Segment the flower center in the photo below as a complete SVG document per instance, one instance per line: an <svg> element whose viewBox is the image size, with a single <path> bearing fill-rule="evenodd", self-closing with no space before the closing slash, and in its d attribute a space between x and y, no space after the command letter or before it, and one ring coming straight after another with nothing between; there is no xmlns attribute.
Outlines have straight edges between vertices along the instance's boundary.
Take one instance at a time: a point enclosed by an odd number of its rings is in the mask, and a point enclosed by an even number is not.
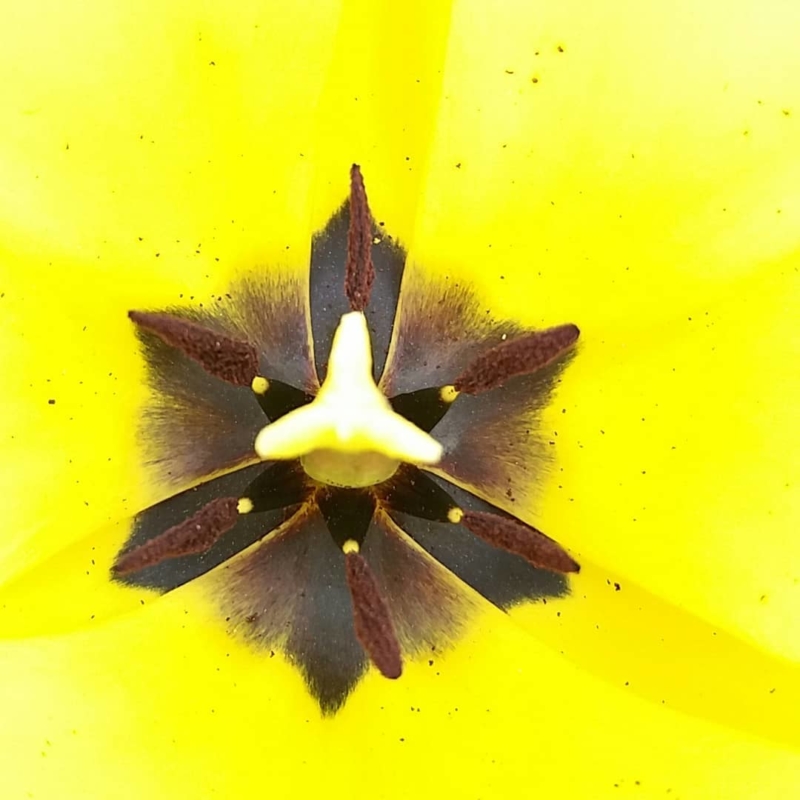
<svg viewBox="0 0 800 800"><path fill-rule="evenodd" d="M255 450L262 460L282 460L299 458L307 474L321 483L344 487L365 487L381 483L391 477L402 462L420 465L436 464L442 457L442 447L433 437L393 410L388 400L376 385L372 376L372 353L368 327L363 312L356 311L343 315L334 337L325 381L313 401L290 412L261 430L255 441Z"/></svg>
<svg viewBox="0 0 800 800"><path fill-rule="evenodd" d="M255 436L254 450L262 460L273 462L261 469L250 465L199 484L141 513L125 548L118 553L111 571L116 580L167 591L239 555L223 574L235 628L245 625L255 639L280 647L301 670L324 711L336 710L364 668L364 654L387 679L401 676L404 656L431 645L430 635L446 640L458 624L450 588L396 527L407 517L423 542L428 521L433 542L446 541L448 526L456 538L441 548L442 562L470 584L491 587L505 576L539 585L535 572L523 572L507 558L523 559L532 569L574 574L580 566L560 545L540 531L460 489L461 500L447 486L459 450L443 458L443 446L429 434L461 396L460 428L475 422L471 397L497 390L516 377L532 375L562 357L578 341L578 327L569 324L521 334L478 352L448 384L424 385L388 399L375 383L369 328L364 314L376 275L371 253L374 228L359 167L353 164L344 291L351 311L342 316L331 343L325 380L315 397L306 390L311 382L306 375L301 388L271 377L268 355L254 343L237 337L239 324L204 327L189 314L134 310L128 314L150 344L154 336L214 377L253 395L270 423ZM187 385L180 388L181 398L206 384L187 371ZM434 477L417 468L436 464L444 476ZM248 427L244 447L249 463L252 428ZM495 596L509 597L505 588Z"/></svg>

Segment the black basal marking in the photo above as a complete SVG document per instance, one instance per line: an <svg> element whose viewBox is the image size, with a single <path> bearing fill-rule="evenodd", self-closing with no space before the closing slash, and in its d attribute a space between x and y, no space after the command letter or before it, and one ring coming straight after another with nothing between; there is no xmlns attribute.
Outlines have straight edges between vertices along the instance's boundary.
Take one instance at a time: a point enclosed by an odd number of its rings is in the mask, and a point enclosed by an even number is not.
<svg viewBox="0 0 800 800"><path fill-rule="evenodd" d="M269 386L262 394L218 380L202 370L203 353L192 353L194 361L147 333L141 333L153 394L142 431L149 461L159 468L166 485L196 485L138 514L123 550L131 550L179 524L218 497L247 498L236 524L205 552L174 558L115 578L125 584L166 592L201 576L219 597L221 618L227 618L233 636L244 636L263 650L279 649L296 665L324 714L339 710L369 665L366 647L388 676L398 672L398 661L455 644L474 604L460 580L500 607L569 593L566 576L529 565L523 558L493 546L447 515L455 507L461 511L507 515L551 457L537 429L538 416L575 351L567 353L533 374L514 377L512 368L496 388L497 376L488 369L468 369L506 338L525 334L513 325L491 321L467 286L406 278L401 318L397 321L391 363L387 363L407 253L389 238L381 225L370 221L371 253L364 227L369 211L361 207L358 263L367 270L346 270L352 203L347 201L313 239L307 305L302 280L277 280L265 267L263 283L252 277L233 286L228 303L202 311L166 310L256 346L259 371ZM332 339L341 315L364 303L373 347L374 372L396 411L436 437L446 448L439 469L494 500L494 506L436 476L405 465L387 483L363 491L322 487L307 478L298 461L252 465L254 438L261 426L312 400L325 373ZM444 399L441 389L466 374L484 392ZM360 581L353 577L355 560L373 578ZM223 469L234 469L229 475L208 478ZM312 336L317 375L308 342Z"/></svg>

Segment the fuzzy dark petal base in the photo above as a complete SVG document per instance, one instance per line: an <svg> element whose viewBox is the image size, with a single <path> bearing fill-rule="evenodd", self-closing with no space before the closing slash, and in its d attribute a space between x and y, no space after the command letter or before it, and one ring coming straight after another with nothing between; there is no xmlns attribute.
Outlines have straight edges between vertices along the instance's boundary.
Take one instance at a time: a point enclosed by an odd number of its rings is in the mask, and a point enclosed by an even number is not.
<svg viewBox="0 0 800 800"><path fill-rule="evenodd" d="M345 576L345 556L329 534L321 514L314 508L305 508L262 543L245 552L209 577L219 599L221 612L239 636L243 634L257 647L267 651L279 649L298 667L310 692L317 700L324 714L332 714L339 708L368 667L368 659L355 634L351 597Z"/></svg>
<svg viewBox="0 0 800 800"><path fill-rule="evenodd" d="M370 662L357 636L351 591L348 585L344 554L331 535L320 512L314 507L305 508L271 536L208 576L215 594L220 598L220 609L238 635L244 634L255 646L267 651L279 649L297 666L324 714L336 713L365 672ZM455 640L475 604L455 580L386 519L378 518L372 522L360 553L373 575L378 595L383 598L403 657L439 651Z"/></svg>
<svg viewBox="0 0 800 800"><path fill-rule="evenodd" d="M570 353L534 374L514 378L499 390L474 396L460 395L431 433L444 447L444 455L437 469L450 480L467 488L514 516L536 507L538 489L552 466L552 456L555 438L545 435L539 417L551 402L562 373L569 363Z"/></svg>
<svg viewBox="0 0 800 800"><path fill-rule="evenodd" d="M442 503L422 519L367 502L336 506L346 493L317 502L289 472L274 485L264 474L275 465L244 466L254 457L253 442L267 415L272 420L317 393L340 316L368 298L365 312L373 344L375 377L381 376L393 334L391 361L381 382L389 397L418 393L404 399L446 447L442 468L449 478L476 491L511 513L528 500L539 470L547 468L547 443L537 431L538 413L547 403L568 355L531 376L514 377L499 391L476 396L462 395L446 406L434 397L440 386L452 383L481 353L522 332L512 324L493 322L479 300L463 284L423 280L419 271L404 274L406 253L385 234L380 223L369 222L374 277L351 270L349 298L345 255L351 230L358 230L359 248L367 243L365 225L351 225L351 204L347 201L313 239L309 284L298 275L249 278L198 310L163 310L234 340L251 340L258 353L258 371L279 391L270 398L213 378L198 363L154 333L140 329L152 395L140 430L148 458L166 491L205 481L138 514L125 550L132 549L179 525L215 499L260 494L253 507L264 513L247 513L206 552L183 556L114 578L124 583L167 591L199 577L218 600L222 617L229 620L231 636L244 636L263 651L280 650L297 668L324 714L336 713L368 668L370 661L356 633L353 596L342 546L354 539L393 628L401 660L425 653L428 659L457 642L478 601L466 584L500 607L569 593L565 576L533 567L521 558L485 542L462 524L441 523ZM498 509L434 476L433 480L465 511L495 513ZM401 281L405 281L397 328L392 334ZM232 467L238 471L209 481L208 476ZM368 213L365 193L357 213ZM313 338L307 311L309 285ZM390 674L397 671L388 658L384 668ZM430 507L443 499L435 489ZM363 247L357 263L368 265Z"/></svg>
<svg viewBox="0 0 800 800"><path fill-rule="evenodd" d="M154 479L168 491L174 493L224 470L255 460L253 443L264 422L264 414L254 393L247 388L231 385L209 375L199 364L149 331L137 328L147 366L148 382L152 393L144 410L139 432L145 459ZM304 297L308 287L300 278L266 272L260 279L248 278L238 281L224 297L218 297L204 309L168 308L163 312L227 336L252 341L259 354L259 374L309 394L316 393L318 386L311 358L309 322Z"/></svg>

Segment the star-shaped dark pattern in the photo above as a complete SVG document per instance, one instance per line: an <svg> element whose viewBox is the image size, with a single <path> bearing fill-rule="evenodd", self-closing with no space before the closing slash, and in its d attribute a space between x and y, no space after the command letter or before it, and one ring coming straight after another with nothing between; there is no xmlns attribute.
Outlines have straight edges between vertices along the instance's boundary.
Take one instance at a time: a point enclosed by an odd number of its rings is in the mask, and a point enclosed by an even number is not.
<svg viewBox="0 0 800 800"><path fill-rule="evenodd" d="M492 319L467 285L405 269L407 252L370 217L359 169L352 168L351 196L313 239L310 272L289 278L265 267L262 276L238 282L212 308L132 312L148 368L153 399L143 413L140 436L147 463L170 497L139 514L111 572L115 580L165 593L204 575L218 599L221 623L267 652L279 649L296 665L324 714L339 709L372 662L386 677L399 677L403 660L453 647L476 605L476 592L500 608L568 593L567 573L579 568L559 545L515 516L516 507L528 509L549 463L548 442L540 435L538 417L575 350L578 331L573 324L536 332ZM313 400L324 378L333 337L342 315L353 310L364 312L372 341L374 376L393 408L444 445L443 459L428 470L404 463L387 482L351 490L318 484L306 475L299 460L260 462L254 450L255 437L264 425Z"/></svg>

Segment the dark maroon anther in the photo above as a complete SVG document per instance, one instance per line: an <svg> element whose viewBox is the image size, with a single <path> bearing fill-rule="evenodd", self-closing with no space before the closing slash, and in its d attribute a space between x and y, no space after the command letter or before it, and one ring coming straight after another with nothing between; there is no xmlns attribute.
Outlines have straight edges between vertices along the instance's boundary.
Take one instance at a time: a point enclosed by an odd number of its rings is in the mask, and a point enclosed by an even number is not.
<svg viewBox="0 0 800 800"><path fill-rule="evenodd" d="M188 519L170 528L162 534L121 555L113 566L113 572L119 575L140 570L160 563L168 559L204 552L210 549L220 537L233 528L238 518L238 498L218 498L209 503Z"/></svg>
<svg viewBox="0 0 800 800"><path fill-rule="evenodd" d="M534 528L516 520L484 512L464 511L460 522L474 534L488 543L520 556L535 567L563 573L575 573L580 571L580 567L559 544Z"/></svg>
<svg viewBox="0 0 800 800"><path fill-rule="evenodd" d="M580 331L576 325L567 324L521 336L504 342L477 357L459 376L453 384L457 391L467 394L478 394L501 386L513 377L533 373L555 360L577 341Z"/></svg>
<svg viewBox="0 0 800 800"><path fill-rule="evenodd" d="M242 341L203 327L196 323L164 313L157 313L130 311L127 316L138 326L154 334L167 344L183 352L186 356L195 361L210 374L229 383L240 386L249 386L258 373L258 355L254 346L246 341Z"/></svg>
<svg viewBox="0 0 800 800"><path fill-rule="evenodd" d="M352 600L356 636L373 663L386 678L398 679L402 672L402 662L400 648L386 602L382 596L374 575L364 558L357 552L352 551L345 553L346 577Z"/></svg>
<svg viewBox="0 0 800 800"><path fill-rule="evenodd" d="M348 236L348 248L346 264L345 291L350 303L351 310L363 312L369 301L372 286L375 276L375 272L371 254L373 234L372 220L368 205L363 179L358 165L351 166L350 221Z"/></svg>

